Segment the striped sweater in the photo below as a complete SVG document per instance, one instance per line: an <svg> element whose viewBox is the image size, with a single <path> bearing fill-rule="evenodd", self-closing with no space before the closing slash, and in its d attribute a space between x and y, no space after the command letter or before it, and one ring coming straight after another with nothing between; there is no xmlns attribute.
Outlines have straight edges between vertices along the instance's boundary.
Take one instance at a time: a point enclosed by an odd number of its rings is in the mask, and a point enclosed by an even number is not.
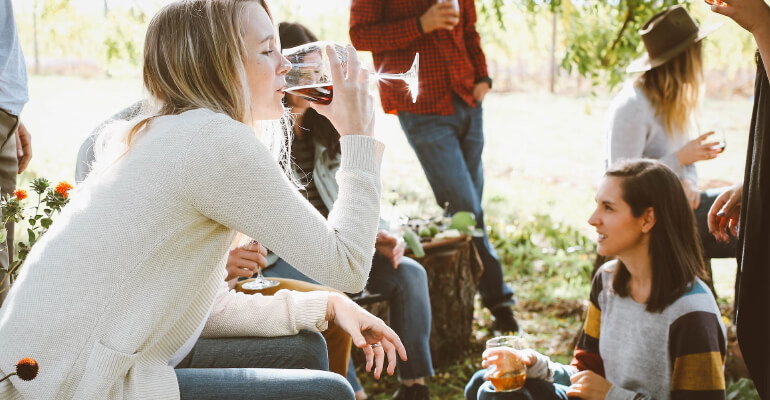
<svg viewBox="0 0 770 400"><path fill-rule="evenodd" d="M725 384L723 370L726 349L725 330L717 304L707 286L699 278L687 292L660 313L652 313L629 297L620 297L612 290L612 278L617 262L611 261L603 266L593 280L588 313L570 367L548 362L548 368L543 368L546 360L538 360L532 371L545 370L545 377L571 375L583 370L591 370L604 377L613 385L606 400L698 400L725 399Z"/></svg>

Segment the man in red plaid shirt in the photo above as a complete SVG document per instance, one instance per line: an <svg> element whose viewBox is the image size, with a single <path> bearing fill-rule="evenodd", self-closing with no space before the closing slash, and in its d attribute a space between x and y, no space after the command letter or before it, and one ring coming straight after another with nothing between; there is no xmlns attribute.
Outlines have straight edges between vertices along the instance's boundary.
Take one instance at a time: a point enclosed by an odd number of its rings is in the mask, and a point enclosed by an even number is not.
<svg viewBox="0 0 770 400"><path fill-rule="evenodd" d="M420 54L420 89L417 101L413 104L405 85L399 81L385 81L380 86L381 102L386 113L397 114L409 142L415 151L430 183L437 201L442 206L448 202L450 212L471 211L475 214L479 228L484 227L481 203L483 184L483 169L481 160L483 145L482 111L481 104L492 83L488 76L485 58L475 26L476 13L474 0L450 0L438 3L434 0L352 0L350 27L351 41L358 50L372 51L375 67L382 72L406 72L411 65L416 53ZM484 305L491 310L498 330L515 332L518 328L511 309L513 290L504 283L501 264L485 233L484 238L473 238L485 266L479 289Z"/></svg>

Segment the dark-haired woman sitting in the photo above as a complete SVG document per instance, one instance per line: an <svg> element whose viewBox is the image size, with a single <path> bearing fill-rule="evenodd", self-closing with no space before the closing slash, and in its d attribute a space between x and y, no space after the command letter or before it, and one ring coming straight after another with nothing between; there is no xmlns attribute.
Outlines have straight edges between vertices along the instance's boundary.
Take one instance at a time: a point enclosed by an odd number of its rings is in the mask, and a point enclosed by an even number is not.
<svg viewBox="0 0 770 400"><path fill-rule="evenodd" d="M723 368L725 353L725 331L717 304L703 280L703 262L692 212L678 178L670 169L657 161L643 160L618 164L606 172L596 195L597 207L588 222L595 227L598 235L598 253L617 259L604 265L594 277L587 317L571 363L567 366L552 362L545 356L530 349L518 351L508 348L486 350L482 364L486 369L497 364L502 354L516 353L528 367L527 381L523 389L513 392L496 392L491 383L483 380L494 374L483 370L476 373L466 388L466 399L564 399L578 397L585 400L604 399L704 399L725 399Z"/></svg>

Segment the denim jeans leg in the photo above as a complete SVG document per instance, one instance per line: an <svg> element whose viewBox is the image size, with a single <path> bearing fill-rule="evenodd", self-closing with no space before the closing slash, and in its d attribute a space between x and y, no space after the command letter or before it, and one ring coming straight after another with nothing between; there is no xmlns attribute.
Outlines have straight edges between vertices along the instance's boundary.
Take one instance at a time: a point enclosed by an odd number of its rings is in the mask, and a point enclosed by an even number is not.
<svg viewBox="0 0 770 400"><path fill-rule="evenodd" d="M398 360L398 367L399 377L403 380L430 377L434 374L429 345L431 326L431 312L426 271L419 263L405 256L396 269L390 260L376 252L372 264L372 270L367 287L368 292L384 294L389 300L389 325L399 336L407 351L408 361Z"/></svg>
<svg viewBox="0 0 770 400"><path fill-rule="evenodd" d="M334 399L339 398L353 398L352 389L340 375L327 372L328 364L325 342L321 335L314 332L302 331L297 335L269 338L235 338L199 339L192 351L177 367L176 372L182 399L249 399L253 398L282 400L289 399L314 398Z"/></svg>
<svg viewBox="0 0 770 400"><path fill-rule="evenodd" d="M537 379L528 379L523 388L517 391L509 392L496 392L494 386L483 378L487 370L479 370L473 376L466 386L465 391L465 396L466 400L486 399L497 400L568 400L566 393L566 386Z"/></svg>
<svg viewBox="0 0 770 400"><path fill-rule="evenodd" d="M441 206L448 202L450 212L471 211L477 216L478 227L484 227L481 203L481 196L483 188L483 167L481 161L481 153L483 149L483 136L480 110L455 105L456 114L448 116L430 115L421 115L404 112L398 114L400 122L410 144L414 150L430 184L437 202ZM512 304L513 290L504 282L502 267L485 231L484 237L473 239L485 268L478 288L484 305L489 308ZM466 162L466 157L471 163Z"/></svg>
<svg viewBox="0 0 770 400"><path fill-rule="evenodd" d="M302 369L231 368L188 368L175 370L179 387L181 400L217 400L221 399L236 400L248 400L252 399L275 400L321 399L325 400L354 399L354 394L350 386L342 376L326 371L321 371Z"/></svg>
<svg viewBox="0 0 770 400"><path fill-rule="evenodd" d="M328 359L325 341L319 332L300 331L297 335L274 337L204 338L200 338L187 356L177 365L176 369L189 368L268 368L328 370Z"/></svg>

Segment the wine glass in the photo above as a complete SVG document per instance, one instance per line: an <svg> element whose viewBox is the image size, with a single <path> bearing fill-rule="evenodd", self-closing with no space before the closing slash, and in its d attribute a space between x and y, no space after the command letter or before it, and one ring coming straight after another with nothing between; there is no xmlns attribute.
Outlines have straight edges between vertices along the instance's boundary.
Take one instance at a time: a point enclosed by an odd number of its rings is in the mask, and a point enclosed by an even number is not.
<svg viewBox="0 0 770 400"><path fill-rule="evenodd" d="M718 142L717 143L714 148L718 153L722 153L726 147L726 140L724 131L722 123L720 120L708 120L701 123L699 127L699 130L701 134L712 132L714 133L706 140Z"/></svg>
<svg viewBox="0 0 770 400"><path fill-rule="evenodd" d="M318 41L283 50L282 54L291 62L292 66L286 77L287 86L286 93L301 97L309 101L326 105L331 103L333 95L333 85L330 64L325 50L328 45L333 49L344 71L346 67L347 57L347 51L344 46L332 42ZM370 72L375 81L386 80L401 80L405 82L410 93L412 101L415 102L418 95L419 52L415 57L411 67L406 73L390 73Z"/></svg>
<svg viewBox="0 0 770 400"><path fill-rule="evenodd" d="M492 357L497 357L496 361L489 369L485 376L486 379L490 380L495 388L497 392L507 392L519 390L524 386L526 380L527 372L526 366L523 361L516 352L505 351L494 354L487 358L488 360ZM491 349L504 347L516 350L522 350L526 347L523 339L519 336L500 336L488 340L486 343L486 348Z"/></svg>
<svg viewBox="0 0 770 400"><path fill-rule="evenodd" d="M242 286L243 289L252 290L260 290L276 286L280 284L280 282L274 280L270 280L265 278L262 273L262 268L258 267L257 270L257 277L252 280L253 281L245 282ZM251 243L254 244L258 242L252 240Z"/></svg>

